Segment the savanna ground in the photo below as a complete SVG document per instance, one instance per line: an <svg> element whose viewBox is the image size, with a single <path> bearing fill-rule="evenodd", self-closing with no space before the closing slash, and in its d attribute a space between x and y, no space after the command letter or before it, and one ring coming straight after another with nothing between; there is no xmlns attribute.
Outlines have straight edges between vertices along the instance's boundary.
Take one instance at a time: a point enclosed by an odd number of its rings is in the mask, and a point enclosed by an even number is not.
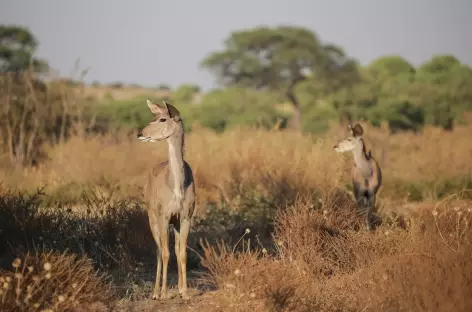
<svg viewBox="0 0 472 312"><path fill-rule="evenodd" d="M336 154L332 149L336 141L346 135L347 130L335 124L323 135L303 135L287 131L272 131L238 128L218 134L207 129L194 129L186 138L186 159L193 168L196 186L198 212L189 240L188 265L192 298L188 303L173 297L164 303L149 300L154 283L156 265L155 248L142 202L142 189L147 170L152 165L167 158L166 144L144 144L137 141L132 131L90 136L77 135L47 150L48 159L37 166L24 168L4 166L1 170L0 225L1 281L0 302L5 308L1 311L52 309L56 311L287 311L472 311L472 209L471 188L472 126L458 126L451 132L428 126L420 133L389 134L387 127L375 128L364 123L366 142L383 169L383 185L378 195L378 213L384 222L371 234L364 230L362 218L356 215L351 194L350 171L353 156ZM171 286L175 290L175 258L170 256Z"/></svg>

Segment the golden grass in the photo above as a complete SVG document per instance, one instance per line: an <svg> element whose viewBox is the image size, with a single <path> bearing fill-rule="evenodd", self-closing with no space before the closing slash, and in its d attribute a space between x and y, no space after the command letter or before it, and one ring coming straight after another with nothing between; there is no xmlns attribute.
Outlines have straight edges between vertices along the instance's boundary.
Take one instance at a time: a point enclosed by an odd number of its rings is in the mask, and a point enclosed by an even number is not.
<svg viewBox="0 0 472 312"><path fill-rule="evenodd" d="M142 87L137 87L125 86L121 88L115 88L108 86L87 86L82 89L84 97L92 98L100 101L113 99L118 101L125 100L130 100L136 97L148 96L149 97L157 97L168 96L170 92L160 91L155 89Z"/></svg>
<svg viewBox="0 0 472 312"><path fill-rule="evenodd" d="M345 128L333 127L327 134L317 137L305 136L288 132L271 132L259 130L237 129L220 135L204 129L190 133L186 139L186 159L192 167L196 182L199 207L209 202L219 203L225 202L232 207L238 207L241 201L241 194L250 191L255 196L268 198L276 205L282 205L299 195L332 194L334 190L350 190L350 170L353 156L336 154L332 149L335 142L346 134ZM146 144L136 141L134 133L119 133L102 137L73 137L68 142L49 151L50 160L38 167L19 170L5 168L0 171L0 178L5 186L28 190L47 185L46 192L57 194L60 198L77 196L83 186L98 188L105 194L114 194L118 196L140 198L147 171L155 164L167 159L167 147L165 143L155 144ZM405 133L390 135L386 130L374 128L364 124L366 141L382 168L384 180L378 198L380 209L400 211L409 200L428 200L432 201L470 185L472 146L469 136L472 126L460 126L450 133L436 128L426 127L422 134Z"/></svg>

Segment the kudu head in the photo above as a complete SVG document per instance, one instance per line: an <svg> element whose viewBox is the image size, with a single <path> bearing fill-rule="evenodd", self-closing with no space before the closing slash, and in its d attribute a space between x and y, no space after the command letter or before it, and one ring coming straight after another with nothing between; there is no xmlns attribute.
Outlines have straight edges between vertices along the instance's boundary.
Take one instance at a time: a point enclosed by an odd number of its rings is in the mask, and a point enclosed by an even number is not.
<svg viewBox="0 0 472 312"><path fill-rule="evenodd" d="M153 120L145 127L140 131L138 133L137 138L144 142L157 142L166 139L170 137L177 132L181 131L181 126L182 128L180 113L174 106L169 104L164 101L162 105L157 104L150 102L152 101L147 100L147 104L149 108L154 116Z"/></svg>
<svg viewBox="0 0 472 312"><path fill-rule="evenodd" d="M363 148L363 143L362 136L364 132L363 128L360 124L356 124L354 127L348 126L350 131L350 135L346 138L340 141L334 146L334 150L337 152L341 153L351 151L357 148Z"/></svg>

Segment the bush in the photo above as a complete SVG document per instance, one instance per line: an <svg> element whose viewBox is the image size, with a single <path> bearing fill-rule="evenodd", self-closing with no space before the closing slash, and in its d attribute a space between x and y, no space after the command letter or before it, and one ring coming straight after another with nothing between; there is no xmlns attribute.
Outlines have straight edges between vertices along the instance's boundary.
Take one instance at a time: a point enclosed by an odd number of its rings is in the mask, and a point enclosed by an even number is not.
<svg viewBox="0 0 472 312"><path fill-rule="evenodd" d="M219 90L213 91L204 96L201 103L193 112L193 118L199 122L203 126L221 132L236 126L251 126L269 129L273 128L279 120L286 120L288 116L285 114L277 111L274 106L277 102L277 97L269 93L260 92L239 88L231 88L223 91Z"/></svg>
<svg viewBox="0 0 472 312"><path fill-rule="evenodd" d="M173 92L172 97L173 102L178 103L181 105L191 104L193 101L194 95L199 92L200 92L200 87L196 85L188 84L182 84Z"/></svg>
<svg viewBox="0 0 472 312"><path fill-rule="evenodd" d="M50 252L44 253L26 254L23 259L17 258L12 262L13 270L0 270L0 281L2 285L0 296L2 311L70 311L77 308L84 308L88 311L103 311L103 308L110 308L112 304L113 294L111 286L106 280L104 276L100 276L93 267L89 258L78 258L74 255L65 253L59 254Z"/></svg>

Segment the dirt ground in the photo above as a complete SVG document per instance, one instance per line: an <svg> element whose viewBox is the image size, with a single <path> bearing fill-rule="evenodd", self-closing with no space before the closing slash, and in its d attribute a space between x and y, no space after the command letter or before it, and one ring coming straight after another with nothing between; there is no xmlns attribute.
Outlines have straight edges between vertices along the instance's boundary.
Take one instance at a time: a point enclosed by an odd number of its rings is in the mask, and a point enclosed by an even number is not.
<svg viewBox="0 0 472 312"><path fill-rule="evenodd" d="M170 294L170 298L164 301L153 300L151 299L135 301L129 301L119 305L119 311L140 312L163 312L192 311L214 311L219 309L214 299L216 292L207 292L203 293L195 289L189 289L189 293L191 296L190 300L186 301L182 300L174 289Z"/></svg>

